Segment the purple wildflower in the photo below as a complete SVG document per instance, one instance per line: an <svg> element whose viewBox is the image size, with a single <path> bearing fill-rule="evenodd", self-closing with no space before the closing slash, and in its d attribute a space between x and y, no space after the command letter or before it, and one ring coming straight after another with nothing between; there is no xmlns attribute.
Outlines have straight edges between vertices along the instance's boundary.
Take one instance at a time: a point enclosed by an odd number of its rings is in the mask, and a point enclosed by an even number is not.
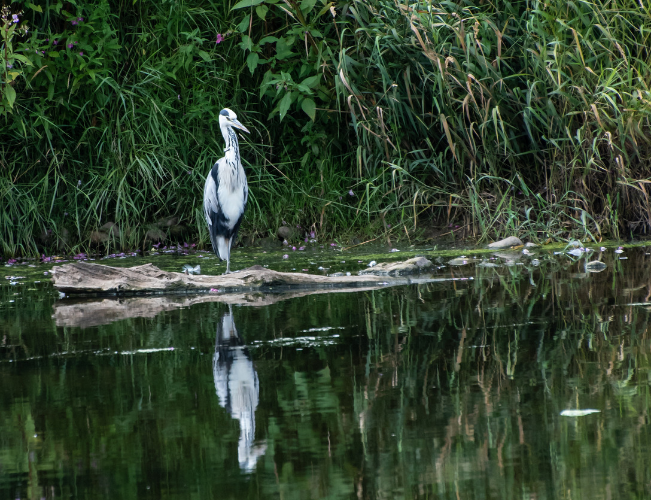
<svg viewBox="0 0 652 500"><path fill-rule="evenodd" d="M315 231L311 231L310 233L310 237L311 239L315 239L316 233L315 235Z"/></svg>
<svg viewBox="0 0 652 500"><path fill-rule="evenodd" d="M336 243L331 243L330 245L331 247L335 247L336 245Z"/></svg>
<svg viewBox="0 0 652 500"><path fill-rule="evenodd" d="M20 23L19 18L17 14L13 14L12 17L12 22L15 23Z"/></svg>
<svg viewBox="0 0 652 500"><path fill-rule="evenodd" d="M56 38L53 42L54 45L57 45L58 44L58 40Z"/></svg>
<svg viewBox="0 0 652 500"><path fill-rule="evenodd" d="M10 69L14 68L13 67L13 65L11 64L7 64L7 68Z"/></svg>
<svg viewBox="0 0 652 500"><path fill-rule="evenodd" d="M79 23L75 20L72 20L71 23L72 25L76 25Z"/></svg>
<svg viewBox="0 0 652 500"><path fill-rule="evenodd" d="M300 246L298 250L300 251L304 251L305 249L305 247L304 246Z"/></svg>
<svg viewBox="0 0 652 500"><path fill-rule="evenodd" d="M288 259L289 257L288 253L287 255L286 253L284 256L283 254L283 259Z"/></svg>
<svg viewBox="0 0 652 500"><path fill-rule="evenodd" d="M218 44L221 43L224 39L223 35L219 33L218 33L216 38L216 42L214 43Z"/></svg>
<svg viewBox="0 0 652 500"><path fill-rule="evenodd" d="M67 43L67 48L70 49L72 49L74 45L72 44L74 43L69 43L68 45Z"/></svg>
<svg viewBox="0 0 652 500"><path fill-rule="evenodd" d="M84 55L83 51L78 53L80 54L78 55L83 56Z"/></svg>
<svg viewBox="0 0 652 500"><path fill-rule="evenodd" d="M349 196L355 196L354 192L352 190L348 190L350 191L348 192Z"/></svg>
<svg viewBox="0 0 652 500"><path fill-rule="evenodd" d="M296 251L296 247L294 245L292 248L292 251Z"/></svg>
<svg viewBox="0 0 652 500"><path fill-rule="evenodd" d="M18 261L15 259L8 259L7 263L10 264L14 264Z"/></svg>
<svg viewBox="0 0 652 500"><path fill-rule="evenodd" d="M84 19L83 17L79 17L78 16L77 21L81 23L82 21L83 23Z"/></svg>
<svg viewBox="0 0 652 500"><path fill-rule="evenodd" d="M218 293L219 291L219 289L213 288L211 288L210 291L210 293Z"/></svg>

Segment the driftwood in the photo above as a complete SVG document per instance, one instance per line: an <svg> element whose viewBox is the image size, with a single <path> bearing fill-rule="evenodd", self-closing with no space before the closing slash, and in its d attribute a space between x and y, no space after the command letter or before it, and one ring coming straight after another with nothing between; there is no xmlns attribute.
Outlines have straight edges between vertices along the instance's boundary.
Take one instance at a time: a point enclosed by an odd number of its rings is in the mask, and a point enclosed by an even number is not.
<svg viewBox="0 0 652 500"><path fill-rule="evenodd" d="M281 301L314 294L357 292L379 289L380 283L374 286L364 287L294 291L278 293L247 292L243 293L207 293L189 295L171 294L153 296L115 297L88 299L68 299L59 301L54 304L54 312L52 316L57 326L78 327L92 327L130 318L152 318L162 312L191 306L202 303L217 302L229 305L250 306L257 307L268 306Z"/></svg>
<svg viewBox="0 0 652 500"><path fill-rule="evenodd" d="M55 267L51 272L54 285L59 291L68 294L118 294L122 295L150 293L195 293L208 292L212 289L222 292L243 292L255 290L264 291L289 289L346 288L389 285L387 276L326 276L301 273L289 273L273 271L260 266L256 266L226 275L215 276L203 275L191 275L175 272L166 272L151 264L147 264L129 268L119 268L90 263L78 262ZM405 277L391 279L391 285L408 284L415 281ZM419 267L414 265L415 258L403 263L408 267L418 270L428 268L425 264Z"/></svg>

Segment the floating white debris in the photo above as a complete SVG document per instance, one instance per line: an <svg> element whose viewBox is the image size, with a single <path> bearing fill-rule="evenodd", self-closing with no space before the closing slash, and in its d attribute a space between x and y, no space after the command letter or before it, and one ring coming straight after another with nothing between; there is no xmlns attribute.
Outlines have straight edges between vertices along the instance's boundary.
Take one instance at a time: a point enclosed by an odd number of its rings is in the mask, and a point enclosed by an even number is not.
<svg viewBox="0 0 652 500"><path fill-rule="evenodd" d="M351 272L346 272L346 276L351 276Z"/></svg>
<svg viewBox="0 0 652 500"><path fill-rule="evenodd" d="M140 354L152 353L166 351L172 351L176 348L172 347L167 347L169 348L160 348L140 349L132 351L123 351L119 353L123 355ZM118 354L117 350L115 353Z"/></svg>
<svg viewBox="0 0 652 500"><path fill-rule="evenodd" d="M594 409L585 409L583 410L565 410L560 413L561 416L572 417L578 417L600 412L600 410Z"/></svg>
<svg viewBox="0 0 652 500"><path fill-rule="evenodd" d="M447 262L448 265L456 266L460 266L465 265L469 263L465 256L460 256L462 257L455 258Z"/></svg>
<svg viewBox="0 0 652 500"><path fill-rule="evenodd" d="M368 267L372 267L376 265L377 263L377 262L372 260L367 266Z"/></svg>
<svg viewBox="0 0 652 500"><path fill-rule="evenodd" d="M582 248L576 248L574 249L567 252L567 253L574 256L579 257L584 253L584 249Z"/></svg>
<svg viewBox="0 0 652 500"><path fill-rule="evenodd" d="M614 253L619 254L623 253L625 251L621 248L623 247L620 247L614 251Z"/></svg>
<svg viewBox="0 0 652 500"><path fill-rule="evenodd" d="M395 249L397 248L392 248L390 251L390 253L398 252L401 250Z"/></svg>
<svg viewBox="0 0 652 500"><path fill-rule="evenodd" d="M200 274L200 265L194 266L194 267L188 264L184 264L183 268L183 272L186 274Z"/></svg>

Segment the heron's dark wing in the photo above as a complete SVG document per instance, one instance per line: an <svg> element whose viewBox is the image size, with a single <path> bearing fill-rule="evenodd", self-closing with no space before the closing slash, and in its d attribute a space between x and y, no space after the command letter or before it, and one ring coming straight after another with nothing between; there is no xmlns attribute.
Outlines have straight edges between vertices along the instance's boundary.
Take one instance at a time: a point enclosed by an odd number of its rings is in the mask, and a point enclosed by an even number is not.
<svg viewBox="0 0 652 500"><path fill-rule="evenodd" d="M224 234L228 229L227 222L218 198L219 180L218 171L220 163L226 160L221 157L213 166L206 180L204 188L204 198L203 202L204 214L207 222L212 245L216 253L218 248L217 237L218 234Z"/></svg>

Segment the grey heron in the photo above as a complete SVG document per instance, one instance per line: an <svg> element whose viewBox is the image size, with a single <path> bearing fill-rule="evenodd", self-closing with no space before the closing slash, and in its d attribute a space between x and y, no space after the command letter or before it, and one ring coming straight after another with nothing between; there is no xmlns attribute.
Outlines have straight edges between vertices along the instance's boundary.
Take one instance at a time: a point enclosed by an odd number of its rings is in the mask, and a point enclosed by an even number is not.
<svg viewBox="0 0 652 500"><path fill-rule="evenodd" d="M246 127L239 122L236 115L232 110L226 108L220 111L219 120L221 131L225 141L224 157L219 159L213 166L205 182L203 206L213 249L219 259L227 261L226 274L230 273L230 250L235 239L245 211L248 197L248 186L244 170L241 163L238 140L234 128L249 132Z"/></svg>

